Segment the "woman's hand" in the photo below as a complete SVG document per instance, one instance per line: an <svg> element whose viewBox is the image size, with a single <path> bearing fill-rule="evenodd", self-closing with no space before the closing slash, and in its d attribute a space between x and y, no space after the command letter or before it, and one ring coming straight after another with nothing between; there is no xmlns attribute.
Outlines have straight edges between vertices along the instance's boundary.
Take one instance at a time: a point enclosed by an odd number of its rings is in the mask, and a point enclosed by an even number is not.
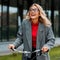
<svg viewBox="0 0 60 60"><path fill-rule="evenodd" d="M16 47L12 44L9 44L8 48L10 49L14 49Z"/></svg>
<svg viewBox="0 0 60 60"><path fill-rule="evenodd" d="M41 51L42 49L42 53L48 52L49 49L48 48L44 46L45 47L42 47Z"/></svg>

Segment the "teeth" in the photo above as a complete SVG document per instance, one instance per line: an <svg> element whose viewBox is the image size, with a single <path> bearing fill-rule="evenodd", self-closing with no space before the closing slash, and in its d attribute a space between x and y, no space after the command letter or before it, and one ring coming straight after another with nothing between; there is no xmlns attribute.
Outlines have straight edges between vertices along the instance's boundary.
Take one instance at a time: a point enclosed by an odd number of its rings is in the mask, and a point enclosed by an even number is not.
<svg viewBox="0 0 60 60"><path fill-rule="evenodd" d="M31 15L34 16L36 15Z"/></svg>

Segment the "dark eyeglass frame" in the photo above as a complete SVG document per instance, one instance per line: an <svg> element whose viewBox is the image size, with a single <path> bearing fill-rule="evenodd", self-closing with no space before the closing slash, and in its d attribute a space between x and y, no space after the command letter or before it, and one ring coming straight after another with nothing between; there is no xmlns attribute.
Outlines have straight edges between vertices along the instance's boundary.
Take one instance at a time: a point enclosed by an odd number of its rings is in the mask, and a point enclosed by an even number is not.
<svg viewBox="0 0 60 60"><path fill-rule="evenodd" d="M35 11L33 12L38 12L40 10L36 8L34 9L29 9L30 12Z"/></svg>

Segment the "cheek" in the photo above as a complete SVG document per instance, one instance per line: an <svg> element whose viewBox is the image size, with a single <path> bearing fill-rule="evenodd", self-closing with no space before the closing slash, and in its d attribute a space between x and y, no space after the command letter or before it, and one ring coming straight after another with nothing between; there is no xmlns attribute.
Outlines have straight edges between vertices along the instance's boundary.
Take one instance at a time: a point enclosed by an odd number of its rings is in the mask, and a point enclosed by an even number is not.
<svg viewBox="0 0 60 60"><path fill-rule="evenodd" d="M39 17L40 16L38 12L37 14L35 15Z"/></svg>
<svg viewBox="0 0 60 60"><path fill-rule="evenodd" d="M31 13L29 13L29 16L31 16Z"/></svg>
<svg viewBox="0 0 60 60"><path fill-rule="evenodd" d="M37 15L40 16L40 12L38 12Z"/></svg>

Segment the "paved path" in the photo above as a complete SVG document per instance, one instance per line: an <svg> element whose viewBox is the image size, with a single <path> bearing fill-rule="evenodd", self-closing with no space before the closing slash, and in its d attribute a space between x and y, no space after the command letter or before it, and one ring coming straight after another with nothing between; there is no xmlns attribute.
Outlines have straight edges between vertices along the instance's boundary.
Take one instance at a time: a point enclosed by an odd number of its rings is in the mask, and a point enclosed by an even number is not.
<svg viewBox="0 0 60 60"><path fill-rule="evenodd" d="M14 43L12 42L0 42L0 56L3 55L7 55L12 53L12 52L9 48L8 50L8 45ZM23 49L23 45L22 45L17 49L20 50L18 49L22 50Z"/></svg>
<svg viewBox="0 0 60 60"><path fill-rule="evenodd" d="M13 52L8 49L8 47L9 43L10 44L14 42L0 42L0 56L3 55L7 55L12 53ZM56 46L60 45L60 38L56 38L55 41L55 46ZM20 49L21 51L23 49L23 45L19 47L18 50Z"/></svg>
<svg viewBox="0 0 60 60"><path fill-rule="evenodd" d="M60 45L60 38L56 38L55 41L55 46L56 46Z"/></svg>

